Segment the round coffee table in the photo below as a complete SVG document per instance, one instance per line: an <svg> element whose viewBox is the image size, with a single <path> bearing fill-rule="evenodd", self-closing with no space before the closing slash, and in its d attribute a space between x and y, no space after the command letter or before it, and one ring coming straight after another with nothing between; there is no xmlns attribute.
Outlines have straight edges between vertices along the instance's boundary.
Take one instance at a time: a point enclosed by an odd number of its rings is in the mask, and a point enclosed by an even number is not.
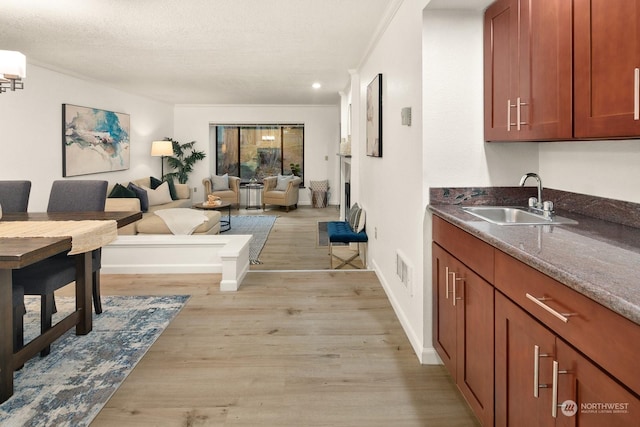
<svg viewBox="0 0 640 427"><path fill-rule="evenodd" d="M222 201L219 205L210 205L203 203L198 203L193 205L193 208L197 209L208 210L221 210L225 208L228 208L227 219L220 219L220 231L223 232L227 231L231 229L231 202Z"/></svg>

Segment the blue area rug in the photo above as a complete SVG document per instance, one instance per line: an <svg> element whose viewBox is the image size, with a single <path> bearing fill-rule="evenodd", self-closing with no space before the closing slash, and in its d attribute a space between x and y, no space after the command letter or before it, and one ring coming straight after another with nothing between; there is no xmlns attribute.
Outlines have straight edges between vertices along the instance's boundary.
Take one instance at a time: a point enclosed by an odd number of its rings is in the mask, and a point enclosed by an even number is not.
<svg viewBox="0 0 640 427"><path fill-rule="evenodd" d="M88 426L123 381L185 304L190 296L103 296L103 314L93 316L93 331L84 336L76 336L74 327L51 345L51 354L43 358L38 355L28 361L22 369L14 373L14 395L0 406L0 426ZM24 297L28 312L25 316L25 343L39 332L39 297ZM54 317L54 322L71 312L75 305L75 297L56 297L58 312Z"/></svg>
<svg viewBox="0 0 640 427"><path fill-rule="evenodd" d="M260 264L259 255L269 235L271 229L278 216L260 215L248 215L246 216L231 216L231 230L222 233L226 235L230 234L235 235L252 235L253 237L250 242L249 258L251 264Z"/></svg>

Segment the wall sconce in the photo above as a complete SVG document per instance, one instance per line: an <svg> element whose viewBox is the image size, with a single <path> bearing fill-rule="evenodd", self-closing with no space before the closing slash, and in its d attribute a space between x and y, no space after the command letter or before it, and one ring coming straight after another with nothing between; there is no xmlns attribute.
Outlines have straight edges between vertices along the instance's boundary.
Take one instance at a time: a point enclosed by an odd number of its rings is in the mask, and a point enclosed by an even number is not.
<svg viewBox="0 0 640 427"><path fill-rule="evenodd" d="M17 89L23 89L24 85L22 79L26 78L26 57L21 53L16 51L0 50L0 93L6 92L8 89L14 91Z"/></svg>
<svg viewBox="0 0 640 427"><path fill-rule="evenodd" d="M164 179L164 173L163 169L164 163L164 157L173 155L173 146L172 141L168 140L164 140L160 141L152 141L151 156L155 157L160 156L161 158L161 179Z"/></svg>

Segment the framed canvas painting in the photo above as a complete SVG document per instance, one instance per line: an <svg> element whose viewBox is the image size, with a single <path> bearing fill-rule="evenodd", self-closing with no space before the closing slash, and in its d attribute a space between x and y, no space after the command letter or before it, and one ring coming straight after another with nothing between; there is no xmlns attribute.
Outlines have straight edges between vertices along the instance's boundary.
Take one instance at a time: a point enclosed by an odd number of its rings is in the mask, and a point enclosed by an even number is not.
<svg viewBox="0 0 640 427"><path fill-rule="evenodd" d="M382 74L378 74L367 87L366 108L366 152L367 156L378 157L382 157Z"/></svg>
<svg viewBox="0 0 640 427"><path fill-rule="evenodd" d="M130 116L126 114L68 104L62 104L63 115L63 177L91 174L129 169L130 163Z"/></svg>

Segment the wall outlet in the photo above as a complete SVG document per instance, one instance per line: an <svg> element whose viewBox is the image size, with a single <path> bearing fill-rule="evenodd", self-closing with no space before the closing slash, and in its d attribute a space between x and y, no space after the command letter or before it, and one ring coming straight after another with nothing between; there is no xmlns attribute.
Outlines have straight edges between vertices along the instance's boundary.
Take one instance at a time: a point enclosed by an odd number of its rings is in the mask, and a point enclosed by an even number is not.
<svg viewBox="0 0 640 427"><path fill-rule="evenodd" d="M377 239L377 227L374 227L374 239Z"/></svg>
<svg viewBox="0 0 640 427"><path fill-rule="evenodd" d="M196 193L197 191L197 187L193 187L193 192Z"/></svg>

